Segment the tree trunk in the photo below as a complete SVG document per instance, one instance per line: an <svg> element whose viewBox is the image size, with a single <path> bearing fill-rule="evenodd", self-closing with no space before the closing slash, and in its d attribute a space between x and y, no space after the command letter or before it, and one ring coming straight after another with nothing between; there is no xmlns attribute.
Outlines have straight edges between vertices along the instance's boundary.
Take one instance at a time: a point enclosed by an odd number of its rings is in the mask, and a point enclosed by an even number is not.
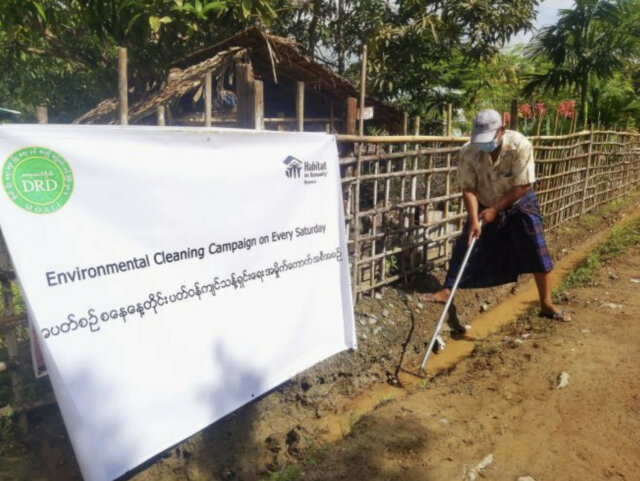
<svg viewBox="0 0 640 481"><path fill-rule="evenodd" d="M338 59L338 71L342 76L345 71L345 52L343 34L344 8L344 0L338 0L338 13L336 29L336 48Z"/></svg>
<svg viewBox="0 0 640 481"><path fill-rule="evenodd" d="M588 109L588 86L589 88L588 79L588 75L585 75L582 81L581 90L580 118L586 128L587 123Z"/></svg>
<svg viewBox="0 0 640 481"><path fill-rule="evenodd" d="M309 26L308 39L308 49L309 53L314 60L315 58L315 49L317 42L317 28L319 20L321 14L321 10L322 0L313 0L312 19Z"/></svg>

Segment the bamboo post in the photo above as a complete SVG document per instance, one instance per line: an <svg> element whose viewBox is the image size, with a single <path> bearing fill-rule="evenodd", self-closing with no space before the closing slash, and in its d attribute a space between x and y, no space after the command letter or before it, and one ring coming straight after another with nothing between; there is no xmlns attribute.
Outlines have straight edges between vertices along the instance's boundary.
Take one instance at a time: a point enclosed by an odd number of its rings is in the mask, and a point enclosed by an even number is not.
<svg viewBox="0 0 640 481"><path fill-rule="evenodd" d="M128 125L128 91L127 68L127 49L120 47L118 50L118 74L119 96L119 119L121 125Z"/></svg>
<svg viewBox="0 0 640 481"><path fill-rule="evenodd" d="M362 155L362 143L358 143L357 147L355 181L355 191L354 226L354 254L353 279L354 299L358 299L358 291L360 278L359 274L360 270L359 264L360 258L360 250L359 241L361 225L360 220L360 182ZM362 136L364 132L364 118L363 111L365 95L366 69L366 62L367 50L365 44L363 51L360 97L360 104L359 135Z"/></svg>
<svg viewBox="0 0 640 481"><path fill-rule="evenodd" d="M588 191L589 176L592 162L591 163L593 149L594 135L593 127L590 132L586 166L584 185L582 195L581 210L581 214L585 213L586 202L586 198Z"/></svg>
<svg viewBox="0 0 640 481"><path fill-rule="evenodd" d="M166 125L165 112L165 108L163 105L159 105L156 109L156 115L157 125L160 126L164 126Z"/></svg>
<svg viewBox="0 0 640 481"><path fill-rule="evenodd" d="M453 112L453 107L452 103L448 103L447 106L446 128L446 136L451 138L452 134Z"/></svg>
<svg viewBox="0 0 640 481"><path fill-rule="evenodd" d="M509 129L515 131L519 130L518 129L518 100L519 99L515 98L511 100L511 107L510 124Z"/></svg>
<svg viewBox="0 0 640 481"><path fill-rule="evenodd" d="M377 240L375 237L371 242L370 256L372 260L370 264L370 275L371 283L375 285L375 262L374 258L376 254ZM377 210L378 206L378 181L376 177L373 183L372 202L373 209ZM377 233L378 221L377 223L378 213L373 213L371 220L371 235L375 235ZM380 160L376 159L374 162L374 175L378 176L380 172ZM379 154L382 147L379 145L376 146L376 153ZM383 259L383 270L384 272L384 256Z"/></svg>
<svg viewBox="0 0 640 481"><path fill-rule="evenodd" d="M346 107L345 132L348 135L355 135L356 131L357 109L357 99L353 97L347 97Z"/></svg>
<svg viewBox="0 0 640 481"><path fill-rule="evenodd" d="M175 125L175 120L173 116L171 107L170 105L165 107L166 119L166 124L169 125Z"/></svg>
<svg viewBox="0 0 640 481"><path fill-rule="evenodd" d="M405 198L406 177L404 175L401 180L400 202L404 202ZM404 112L403 115L403 135L407 137L408 131L408 113ZM402 172L406 172L406 157L402 157ZM408 218L405 211L404 218L405 219L404 224L405 228L408 227ZM408 144L404 143L402 148L406 153L407 149L407 145Z"/></svg>
<svg viewBox="0 0 640 481"><path fill-rule="evenodd" d="M415 203L417 199L417 177L414 173L411 177L411 189L410 198L412 203ZM414 118L413 133L414 136L419 136L420 132L420 124L421 120L419 115ZM410 209L410 222L414 228L416 221L417 208L414 207ZM416 255L411 255L411 269L415 268L416 258L421 255L421 251L419 249L415 251ZM419 165L419 156L415 154L413 161L412 170L417 172ZM410 243L415 244L415 238L420 234L418 230L412 230L416 234L411 236ZM415 144L415 150L419 150L419 144Z"/></svg>
<svg viewBox="0 0 640 481"><path fill-rule="evenodd" d="M537 136L540 136L543 117L539 112L538 115L538 119L536 133Z"/></svg>
<svg viewBox="0 0 640 481"><path fill-rule="evenodd" d="M359 244L360 230L360 182L362 155L362 146L359 142L356 146L356 163L354 177L355 186L353 216L353 222L354 232L353 236L354 242L354 253L352 271L353 280L352 284L353 296L354 301L357 301L358 297L359 284L360 278L359 274L360 270L359 264L360 258L360 248Z"/></svg>
<svg viewBox="0 0 640 481"><path fill-rule="evenodd" d="M48 122L48 111L46 107L36 107L36 115L37 123L40 124L47 124Z"/></svg>
<svg viewBox="0 0 640 481"><path fill-rule="evenodd" d="M304 101L305 87L305 83L301 81L297 81L296 100L296 113L297 127L297 131L301 132L304 131Z"/></svg>
<svg viewBox="0 0 640 481"><path fill-rule="evenodd" d="M329 126L329 131L334 134L335 130L334 107L334 102L330 100L329 105L329 119L330 117Z"/></svg>
<svg viewBox="0 0 640 481"><path fill-rule="evenodd" d="M401 213L402 219L402 227L404 231L402 235L402 242L406 247L411 243L410 226L410 222L407 209L402 209ZM409 280L406 274L407 269L410 265L410 253L405 250L402 257L403 261L402 264L405 274L402 279L406 282ZM406 188L406 177L404 174L401 178L400 199L400 203L403 204L406 198L405 192ZM409 117L407 112L403 112L403 136L408 136L408 125ZM402 172L406 174L407 164L407 156L402 156ZM405 142L402 147L402 151L405 152L409 149Z"/></svg>
<svg viewBox="0 0 640 481"><path fill-rule="evenodd" d="M445 193L446 199L444 203L443 209L443 217L442 217L445 221L449 218L449 214L450 202L449 198L451 190L451 173L450 169L452 164L451 161L452 156L450 152L447 152L446 159L446 168L448 169L446 173L445 188ZM450 243L445 243L445 255L449 257L449 252L452 247ZM449 234L449 222L444 222L445 230L445 234Z"/></svg>
<svg viewBox="0 0 640 481"><path fill-rule="evenodd" d="M388 176L385 181L384 200L384 208L389 208L391 199L390 198L391 186L392 160L389 158L386 163L386 173ZM382 247L385 253L387 250L387 240L386 235L388 231L387 226L389 222L385 222L385 214L382 215L382 225L385 235L382 239L383 246ZM386 257L382 259L381 274L381 281L385 281L387 276L387 268ZM388 149L390 154L393 152L393 145L389 143Z"/></svg>
<svg viewBox="0 0 640 481"><path fill-rule="evenodd" d="M360 91L359 120L359 135L364 135L364 117L365 97L366 87L367 65L367 46L365 45L363 46L362 59L361 74Z"/></svg>
<svg viewBox="0 0 640 481"><path fill-rule="evenodd" d="M208 71L205 75L204 101L205 107L205 127L211 127L212 117L212 73Z"/></svg>
<svg viewBox="0 0 640 481"><path fill-rule="evenodd" d="M264 94L263 81L255 80L253 84L253 112L252 116L253 122L253 128L257 130L264 130Z"/></svg>
<svg viewBox="0 0 640 481"><path fill-rule="evenodd" d="M358 144L351 144L354 150L348 153L356 152L356 166L350 165L346 170L346 176L355 178L347 187L347 212L350 217L347 227L349 237L353 236L354 241L353 245L352 274L353 278L352 283L353 294L355 300L357 292L357 287L356 283L358 279L356 272L358 268L355 255L357 248L356 240L358 225L356 210L356 205L358 202L358 197L356 197L356 186L359 182L358 175L359 177L359 163L359 151ZM346 117L344 123L344 130L347 135L355 135L356 131L356 123L357 99L353 97L348 97L346 101Z"/></svg>
<svg viewBox="0 0 640 481"><path fill-rule="evenodd" d="M386 164L386 173L389 175L386 180L385 185L385 194L384 207L389 207L390 203L391 182L391 178L390 174L392 173L392 161L389 157ZM393 153L393 145L389 143L389 153Z"/></svg>
<svg viewBox="0 0 640 481"><path fill-rule="evenodd" d="M237 112L237 122L239 128L251 128L250 113L252 102L252 90L251 85L253 81L253 75L251 65L247 63L238 63L235 68L236 78Z"/></svg>

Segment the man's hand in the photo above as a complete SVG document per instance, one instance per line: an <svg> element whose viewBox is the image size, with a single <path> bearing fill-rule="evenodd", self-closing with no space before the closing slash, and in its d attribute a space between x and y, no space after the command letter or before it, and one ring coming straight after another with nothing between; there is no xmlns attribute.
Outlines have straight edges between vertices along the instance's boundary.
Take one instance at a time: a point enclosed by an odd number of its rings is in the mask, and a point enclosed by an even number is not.
<svg viewBox="0 0 640 481"><path fill-rule="evenodd" d="M480 223L477 221L471 221L469 227L469 231L468 244L469 246L474 238L478 239L480 237L482 228Z"/></svg>
<svg viewBox="0 0 640 481"><path fill-rule="evenodd" d="M493 207L488 207L480 212L479 216L482 221L488 224L494 222L497 217L498 213L497 209Z"/></svg>

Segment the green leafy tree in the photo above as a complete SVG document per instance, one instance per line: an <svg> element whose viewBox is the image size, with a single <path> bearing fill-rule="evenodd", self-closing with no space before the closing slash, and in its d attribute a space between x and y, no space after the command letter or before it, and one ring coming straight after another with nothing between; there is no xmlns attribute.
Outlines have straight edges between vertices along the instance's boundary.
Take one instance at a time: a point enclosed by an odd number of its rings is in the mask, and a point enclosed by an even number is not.
<svg viewBox="0 0 640 481"><path fill-rule="evenodd" d="M541 73L531 74L529 82L523 91L529 96L537 90L551 90L556 94L565 88L574 92L580 97L580 119L586 125L588 114L588 103L590 91L597 82L604 82L611 78L637 57L638 41L640 37L639 6L638 1L622 0L617 1L597 0L576 0L574 9L561 10L557 24L545 28L537 35L528 53L529 58L544 57L549 60L549 68Z"/></svg>
<svg viewBox="0 0 640 481"><path fill-rule="evenodd" d="M519 0L511 2L495 2L484 0L427 2L418 0L400 4L394 28L384 28L367 41L373 45L371 87L376 94L388 99L404 102L413 113L423 115L431 109L442 110L447 102L451 102L460 107L466 107L475 102L482 76L488 81L485 74L493 69L499 61L500 48L519 32L531 30L538 0ZM508 75L506 68L500 73Z"/></svg>
<svg viewBox="0 0 640 481"><path fill-rule="evenodd" d="M369 59L368 93L393 102L415 114L441 108L446 102L467 103L461 86L466 78L474 75L473 69L491 61L499 54L500 47L519 32L531 29L538 0L516 0L508 2L497 2L489 0L446 0L436 1L414 0L391 2L387 0L341 0L320 2L316 0L301 1L297 10L278 11L279 17L274 26L278 33L292 34L302 41L310 54L348 76L355 84L359 83L360 59L363 45L368 45Z"/></svg>
<svg viewBox="0 0 640 481"><path fill-rule="evenodd" d="M638 91L634 84L633 79L629 71L617 72L612 78L594 87L590 96L592 100L592 117L595 123L599 123L607 128L616 127L628 129L635 129L640 123L640 101L638 98Z"/></svg>
<svg viewBox="0 0 640 481"><path fill-rule="evenodd" d="M19 106L31 112L36 105L55 105L62 110L52 109L52 120L67 121L105 97L115 94L116 83L116 47L128 47L132 89L138 96L158 86L153 83L155 79L164 78L169 65L191 51L216 42L252 24L269 25L277 16L271 0L10 0L3 0L0 4L0 63L5 69L0 80L0 104Z"/></svg>

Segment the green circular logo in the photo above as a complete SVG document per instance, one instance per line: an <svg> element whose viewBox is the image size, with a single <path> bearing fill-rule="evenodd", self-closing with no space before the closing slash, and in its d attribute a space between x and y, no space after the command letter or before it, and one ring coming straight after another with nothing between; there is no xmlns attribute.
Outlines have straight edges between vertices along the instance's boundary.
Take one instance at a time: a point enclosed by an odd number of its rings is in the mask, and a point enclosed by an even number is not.
<svg viewBox="0 0 640 481"><path fill-rule="evenodd" d="M38 214L47 214L55 212L62 208L69 199L73 190L74 180L71 168L62 156L52 150L41 147L27 147L13 153L4 164L2 176L4 188L7 194L14 203L26 211Z"/></svg>

